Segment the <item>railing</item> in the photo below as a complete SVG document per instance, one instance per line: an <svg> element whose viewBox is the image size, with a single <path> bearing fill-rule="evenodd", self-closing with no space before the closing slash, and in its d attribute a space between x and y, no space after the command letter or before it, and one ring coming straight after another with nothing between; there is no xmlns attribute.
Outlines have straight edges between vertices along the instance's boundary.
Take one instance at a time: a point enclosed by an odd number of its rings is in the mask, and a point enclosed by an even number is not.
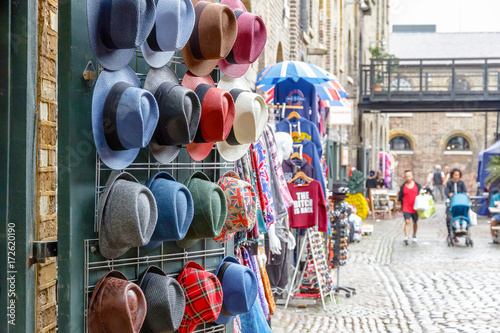
<svg viewBox="0 0 500 333"><path fill-rule="evenodd" d="M363 65L361 69L360 96L362 100L371 102L384 101L409 101L413 100L420 101L448 101L468 99L485 100L498 100L500 96L500 58L465 58L443 59L394 59L371 59L370 65Z"/></svg>

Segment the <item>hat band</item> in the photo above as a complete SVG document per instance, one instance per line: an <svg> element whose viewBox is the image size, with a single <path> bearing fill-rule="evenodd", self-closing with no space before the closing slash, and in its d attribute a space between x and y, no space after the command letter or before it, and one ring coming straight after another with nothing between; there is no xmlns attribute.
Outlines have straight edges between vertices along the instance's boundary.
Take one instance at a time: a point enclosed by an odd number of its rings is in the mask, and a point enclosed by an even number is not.
<svg viewBox="0 0 500 333"><path fill-rule="evenodd" d="M118 82L111 88L108 94L104 105L103 116L103 130L106 141L108 145L112 150L118 151L127 150L120 141L117 129L117 124L116 122L118 106L123 93L129 88L134 86L130 84L125 82Z"/></svg>
<svg viewBox="0 0 500 333"><path fill-rule="evenodd" d="M225 60L229 63L232 64L238 64L234 57L233 49L232 48L230 52L227 56ZM245 11L241 10L238 10L234 11L236 18L237 20L242 14L246 13Z"/></svg>
<svg viewBox="0 0 500 333"><path fill-rule="evenodd" d="M241 143L239 143L235 136L234 130L234 126L232 126L229 134L226 140L226 141L229 145L234 146L241 145ZM239 95L243 92L245 92L245 90L234 88L236 89L233 89L229 92L236 104L236 101Z"/></svg>
<svg viewBox="0 0 500 333"><path fill-rule="evenodd" d="M158 44L157 36L156 31L156 23L155 23L152 28L151 32L148 37L147 40L148 45L152 51L158 52L162 52L163 51Z"/></svg>
<svg viewBox="0 0 500 333"><path fill-rule="evenodd" d="M157 143L165 146L178 144L169 134L167 128L168 121L171 120L171 115L168 115L167 112L160 112L158 124L155 130L154 134L154 138ZM168 96L171 90L176 86L180 86L179 84L171 82L163 82L157 89L155 93L155 97L158 103L160 110L164 110L168 109L172 110L172 107L168 100Z"/></svg>
<svg viewBox="0 0 500 333"><path fill-rule="evenodd" d="M195 92L199 99L203 109L203 100L208 91L212 88L215 88L211 85L207 84L200 84L196 87ZM204 139L201 127L201 121L200 119L200 124L198 127L195 137L193 141L196 143L206 143L208 142ZM203 115L203 111L202 112L202 117Z"/></svg>
<svg viewBox="0 0 500 333"><path fill-rule="evenodd" d="M224 274L228 267L234 263L232 263L226 262L222 264L217 274L217 278L219 279L221 286L222 286ZM224 302L223 302L221 310L221 314L227 317L231 317L234 316L234 315L230 313L226 307Z"/></svg>
<svg viewBox="0 0 500 333"><path fill-rule="evenodd" d="M206 60L201 51L199 35L199 24L201 15L203 11L210 3L209 2L201 1L195 8L195 15L196 19L192 34L189 40L190 49L195 59L200 60Z"/></svg>

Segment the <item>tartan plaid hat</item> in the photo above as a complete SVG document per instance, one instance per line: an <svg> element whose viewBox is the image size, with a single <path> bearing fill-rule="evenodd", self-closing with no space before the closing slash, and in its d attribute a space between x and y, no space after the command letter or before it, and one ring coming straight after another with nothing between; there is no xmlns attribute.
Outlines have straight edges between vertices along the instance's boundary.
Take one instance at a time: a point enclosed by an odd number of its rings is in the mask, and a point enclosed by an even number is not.
<svg viewBox="0 0 500 333"><path fill-rule="evenodd" d="M221 244L228 241L233 237L236 232L250 230L254 227L257 214L257 201L255 192L252 185L245 181L241 180L239 176L233 171L228 171L219 179L218 184L224 192L226 200L228 211L225 222L220 235L213 239Z"/></svg>
<svg viewBox="0 0 500 333"><path fill-rule="evenodd" d="M209 272L205 271L203 267L194 262L190 261L184 266L177 279L184 291L186 303L183 320L178 330L181 333L189 333L194 331L199 324L206 322L214 322L218 318L222 308L223 298L222 288L221 284L215 275Z"/></svg>

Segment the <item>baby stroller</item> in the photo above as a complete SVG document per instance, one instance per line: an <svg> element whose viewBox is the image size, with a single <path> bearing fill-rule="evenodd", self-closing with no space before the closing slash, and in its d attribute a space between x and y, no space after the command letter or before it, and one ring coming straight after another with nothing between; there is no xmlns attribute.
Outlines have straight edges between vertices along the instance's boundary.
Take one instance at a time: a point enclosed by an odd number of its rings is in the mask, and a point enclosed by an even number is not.
<svg viewBox="0 0 500 333"><path fill-rule="evenodd" d="M458 193L453 195L451 199L451 203L448 199L447 206L447 214L448 236L448 246L454 246L454 241L455 237L465 237L465 242L467 246L473 246L473 242L471 238L470 227L470 223L468 215L470 207L470 203L469 198L466 194Z"/></svg>

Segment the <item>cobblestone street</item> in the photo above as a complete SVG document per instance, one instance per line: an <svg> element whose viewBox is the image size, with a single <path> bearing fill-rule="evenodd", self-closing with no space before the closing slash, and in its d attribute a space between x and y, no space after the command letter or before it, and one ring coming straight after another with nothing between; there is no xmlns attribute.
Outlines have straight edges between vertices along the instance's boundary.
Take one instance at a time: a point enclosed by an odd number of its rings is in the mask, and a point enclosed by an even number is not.
<svg viewBox="0 0 500 333"><path fill-rule="evenodd" d="M357 295L346 298L343 293L337 294L333 302L328 302L326 313L321 306L321 302L298 309L296 303L284 310L282 305L278 306L277 312L273 319L273 332L410 332L500 332L500 245L490 243L488 218L479 218L477 226L472 229L473 248L466 247L462 237L456 247L448 247L445 239L447 234L444 217L444 205L437 204L437 214L427 220L419 221L418 242L405 246L403 242L403 221L401 217L391 220L383 220L378 223L372 222L369 218L366 222L376 224L373 236L363 236L362 243L349 245L349 257L347 265L341 269L340 284L357 288Z"/></svg>

